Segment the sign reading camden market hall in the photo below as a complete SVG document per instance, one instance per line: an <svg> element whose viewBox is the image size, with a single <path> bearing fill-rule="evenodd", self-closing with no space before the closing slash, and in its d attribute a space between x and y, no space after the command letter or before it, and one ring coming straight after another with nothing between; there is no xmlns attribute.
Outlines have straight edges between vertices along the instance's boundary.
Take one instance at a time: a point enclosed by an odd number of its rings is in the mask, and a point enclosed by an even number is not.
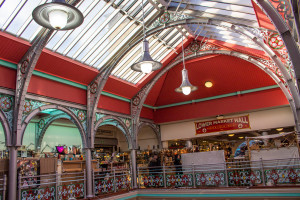
<svg viewBox="0 0 300 200"><path fill-rule="evenodd" d="M225 119L207 121L199 122L195 122L196 134L200 134L207 133L224 131L233 130L250 128L249 115L245 115L247 116L243 116L228 118L223 118Z"/></svg>

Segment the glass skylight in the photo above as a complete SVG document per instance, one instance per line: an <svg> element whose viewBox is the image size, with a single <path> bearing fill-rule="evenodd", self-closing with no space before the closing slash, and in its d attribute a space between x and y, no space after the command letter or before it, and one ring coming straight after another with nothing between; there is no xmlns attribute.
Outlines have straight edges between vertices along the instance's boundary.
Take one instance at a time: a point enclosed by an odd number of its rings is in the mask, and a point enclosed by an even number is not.
<svg viewBox="0 0 300 200"><path fill-rule="evenodd" d="M142 34L142 0L116 0L108 1L82 0L75 6L84 14L84 21L82 25L75 30L63 31L55 31L50 38L47 44L46 48L99 70L104 67L110 66L114 68L112 75L134 84L138 83L145 75L145 74L131 70L130 66L139 60L141 53L141 44L132 45ZM165 5L169 12L175 12L179 14L189 14L194 16L205 17L236 23L243 23L251 26L258 27L256 17L252 5L251 0L191 0L187 1L175 0L162 0L157 2ZM189 33L182 27L174 27L166 29L148 37L150 47L150 51L152 58L158 61L162 61L169 53L176 53L175 48L180 45L182 32L184 32L186 38L189 34L204 36L223 41L229 41L235 44L256 48L255 44L250 42L241 36L227 30L220 30L215 27L193 25L189 25L188 29ZM35 23L31 15L34 8L42 4L51 2L51 0L34 0L0 1L0 30L30 42L33 41L38 34L43 28ZM161 15L159 10L153 6L153 2L144 1L145 21L148 27ZM114 63L116 59L126 51L128 51L118 63Z"/></svg>

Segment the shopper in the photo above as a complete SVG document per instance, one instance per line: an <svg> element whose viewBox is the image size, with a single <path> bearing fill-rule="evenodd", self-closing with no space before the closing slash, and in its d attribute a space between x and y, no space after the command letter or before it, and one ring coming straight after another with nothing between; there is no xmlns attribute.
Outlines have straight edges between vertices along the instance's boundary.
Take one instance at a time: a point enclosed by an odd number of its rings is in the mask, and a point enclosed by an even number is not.
<svg viewBox="0 0 300 200"><path fill-rule="evenodd" d="M156 155L154 155L150 157L150 161L148 166L149 168L149 175L157 175L157 169L159 162L158 164L159 160L158 162L158 156Z"/></svg>
<svg viewBox="0 0 300 200"><path fill-rule="evenodd" d="M181 163L182 165L181 160L181 155L180 154L176 152L175 155L174 159L174 163L176 170L176 174L182 174L182 168Z"/></svg>

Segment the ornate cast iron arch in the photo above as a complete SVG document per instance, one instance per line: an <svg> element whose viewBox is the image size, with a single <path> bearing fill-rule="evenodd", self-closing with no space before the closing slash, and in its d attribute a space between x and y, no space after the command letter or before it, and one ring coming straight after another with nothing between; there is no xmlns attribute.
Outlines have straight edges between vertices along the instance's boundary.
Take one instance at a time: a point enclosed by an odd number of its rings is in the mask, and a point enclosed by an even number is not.
<svg viewBox="0 0 300 200"><path fill-rule="evenodd" d="M32 111L25 119L21 126L21 133L22 133L21 137L21 141L23 141L23 138L25 131L26 128L31 119L35 116L41 111L49 109L56 109L62 111L68 115L69 115L71 119L77 127L78 128L81 135L83 146L85 149L86 145L86 135L85 131L76 115L71 111L63 106L51 104L52 105L48 105L42 106Z"/></svg>
<svg viewBox="0 0 300 200"><path fill-rule="evenodd" d="M296 42L292 35L290 30L289 30L288 26L279 13L274 7L270 1L266 0L255 0L262 8L266 13L269 17L281 36L285 44L290 56L292 64L293 64L297 81L298 87L300 86L300 54L299 47ZM284 7L285 6L289 6L284 1L283 2ZM287 7L283 8L287 10Z"/></svg>
<svg viewBox="0 0 300 200"><path fill-rule="evenodd" d="M158 32L166 28L168 28L180 25L196 24L217 26L228 29L228 30L233 31L239 34L243 35L263 49L267 54L270 57L280 70L283 75L283 76L287 83L292 95L294 101L297 108L300 109L300 99L297 88L293 82L291 77L281 60L278 57L260 38L253 33L248 30L245 30L246 26L244 27L225 22L219 20L211 19L203 19L195 18L193 19L188 19L166 23L165 25L154 28L147 32L147 36ZM252 28L250 27L246 27L250 29ZM137 44L136 42L135 44L131 46L133 46Z"/></svg>
<svg viewBox="0 0 300 200"><path fill-rule="evenodd" d="M100 124L106 121L104 120L112 119L118 122L121 127L122 127L125 132L122 131L127 141L129 149L132 147L132 138L130 133L125 124L122 120L117 117L113 116L106 116L98 120L96 124L95 123L95 127L94 131L96 132L99 127L102 125ZM95 135L94 136L95 138Z"/></svg>
<svg viewBox="0 0 300 200"><path fill-rule="evenodd" d="M64 114L55 115L51 117L52 118L48 120L40 132L39 138L38 138L37 142L36 147L41 147L42 142L45 135L46 131L53 122L58 119L70 119L68 120L72 121L72 118L68 115L66 113L62 113ZM75 124L74 121L73 123Z"/></svg>
<svg viewBox="0 0 300 200"><path fill-rule="evenodd" d="M160 147L161 147L162 143L161 145L161 133L158 125L152 124L154 123L144 122L140 122L138 128L138 130L136 134L138 134L134 137L138 138L138 135L141 129L145 126L149 126L154 132L156 136ZM137 142L139 141L137 140L136 140Z"/></svg>
<svg viewBox="0 0 300 200"><path fill-rule="evenodd" d="M264 65L250 56L240 53L231 51L221 50L208 50L210 51L206 51L198 52L198 53L187 56L186 59L188 60L196 58L207 55L216 54L221 54L225 55L234 56L252 63L266 72L279 86L282 90L289 102L293 111L295 122L297 122L296 112L296 108L293 100L288 90L285 86L285 85L273 72ZM131 112L133 116L134 121L138 122L141 111L145 100L146 100L147 96L152 88L159 79L162 76L168 71L174 67L182 61L178 60L167 66L158 73L151 81L151 82L144 86L135 96L132 100L132 102L138 102L138 104L132 103L131 106ZM134 99L139 99L137 100Z"/></svg>
<svg viewBox="0 0 300 200"><path fill-rule="evenodd" d="M278 67L282 73L284 78L293 97L291 101L294 101L295 106L296 110L300 110L300 98L298 92L298 90L293 82L291 77L284 65L281 61L271 49L265 43L252 33L242 27L226 22L218 20L212 19L203 19L197 18L199 19L188 19L170 22L152 29L147 32L146 35L149 36L165 29L180 25L195 24L209 25L218 26L228 29L242 35L246 36L247 38L255 43L263 49ZM107 66L104 71L101 71L97 76L90 84L88 88L88 99L91 99L87 102L90 102L88 107L91 112L90 117L91 115L91 124L94 124L95 120L94 116L96 112L97 107L100 97L102 91L108 77L111 73L115 65L129 52L131 48L138 44L143 39L139 39L118 56L115 61L111 66ZM95 91L92 93L95 95L91 95L91 89L94 84L96 84ZM298 113L295 121L298 122ZM137 122L133 122L136 127ZM297 124L297 129L300 129Z"/></svg>
<svg viewBox="0 0 300 200"><path fill-rule="evenodd" d="M5 141L6 146L10 146L11 144L11 132L9 124L7 119L5 115L1 109L0 112L0 121L2 125L4 131Z"/></svg>

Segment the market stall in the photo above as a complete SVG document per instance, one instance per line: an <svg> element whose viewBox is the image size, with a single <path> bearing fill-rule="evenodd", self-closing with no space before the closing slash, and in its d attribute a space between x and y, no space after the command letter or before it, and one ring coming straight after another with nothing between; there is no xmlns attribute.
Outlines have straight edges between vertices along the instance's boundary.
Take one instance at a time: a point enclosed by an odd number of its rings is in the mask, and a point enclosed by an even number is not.
<svg viewBox="0 0 300 200"><path fill-rule="evenodd" d="M256 137L248 137L246 138L250 160L253 161L265 160L284 159L288 159L299 158L299 144L297 140L296 134L293 130L293 132L290 132L278 134L268 135Z"/></svg>

